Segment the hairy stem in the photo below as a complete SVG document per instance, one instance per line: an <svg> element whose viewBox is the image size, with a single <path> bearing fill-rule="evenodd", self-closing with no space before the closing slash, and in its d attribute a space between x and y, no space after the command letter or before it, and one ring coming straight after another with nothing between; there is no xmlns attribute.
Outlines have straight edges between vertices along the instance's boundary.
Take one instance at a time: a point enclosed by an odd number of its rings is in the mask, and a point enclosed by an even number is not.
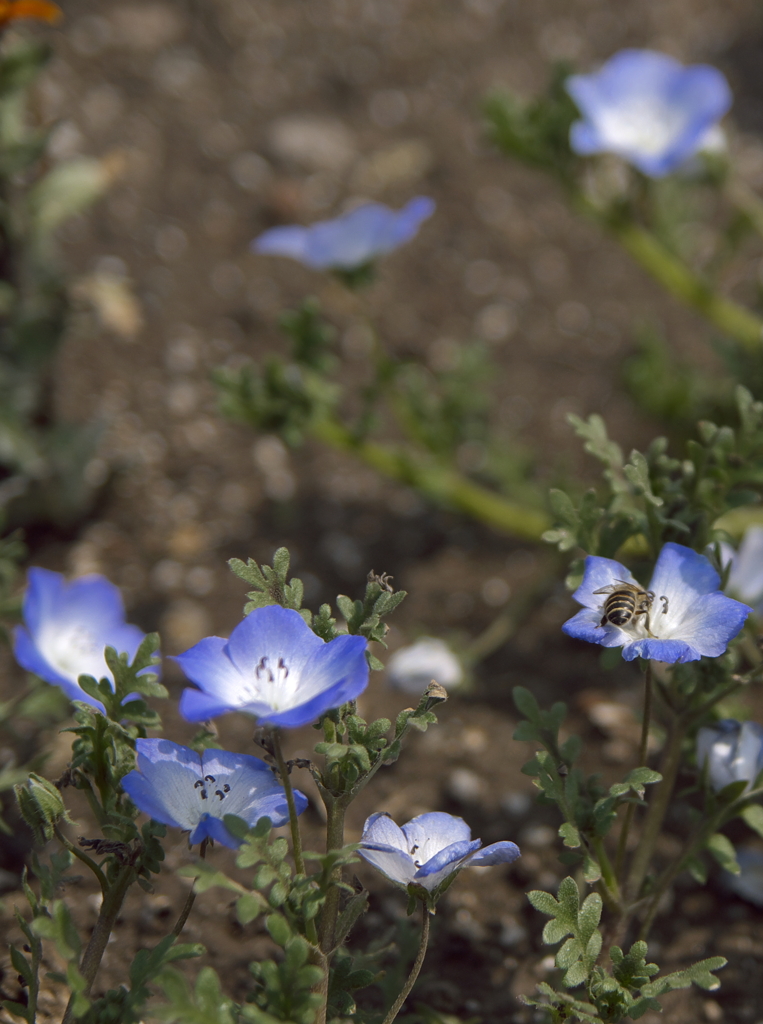
<svg viewBox="0 0 763 1024"><path fill-rule="evenodd" d="M653 685L652 684L652 663L648 660L645 674L644 689L644 701L638 763L637 767L645 766L648 752L648 743L651 714ZM630 802L627 806L619 839L615 864L615 873L620 879L626 853L629 833L636 805Z"/></svg>
<svg viewBox="0 0 763 1024"><path fill-rule="evenodd" d="M328 890L320 921L320 945L324 955L329 955L334 950L336 925L339 910L340 890L337 884L332 884ZM346 811L346 801L341 797L324 795L327 814L326 852L341 849L344 845L344 823ZM331 881L337 883L341 881L342 869L337 867Z"/></svg>
<svg viewBox="0 0 763 1024"><path fill-rule="evenodd" d="M680 767L681 749L686 727L684 720L677 715L671 722L667 744L664 751L660 767L662 778L653 791L639 844L634 854L628 878L627 891L631 899L637 900L649 867L656 843L660 833L671 799Z"/></svg>
<svg viewBox="0 0 763 1024"><path fill-rule="evenodd" d="M407 980L401 992L385 1018L382 1024L392 1024L402 1008L418 977L425 957L429 936L430 914L426 904L422 900L422 930L417 955Z"/></svg>
<svg viewBox="0 0 763 1024"><path fill-rule="evenodd" d="M273 749L279 774L286 796L292 841L293 855L296 870L298 874L306 875L299 824L290 776L282 751L279 730L273 729L271 733Z"/></svg>
<svg viewBox="0 0 763 1024"><path fill-rule="evenodd" d="M194 880L184 906L174 927L171 934L177 938L183 929L189 916L196 898L195 884ZM209 840L206 837L201 843L199 851L199 857L204 861Z"/></svg>
<svg viewBox="0 0 763 1024"><path fill-rule="evenodd" d="M124 864L103 899L96 924L79 966L80 972L86 983L83 993L85 997L89 996L107 944L128 889L135 877L133 866L129 864ZM75 995L71 996L61 1024L72 1024Z"/></svg>

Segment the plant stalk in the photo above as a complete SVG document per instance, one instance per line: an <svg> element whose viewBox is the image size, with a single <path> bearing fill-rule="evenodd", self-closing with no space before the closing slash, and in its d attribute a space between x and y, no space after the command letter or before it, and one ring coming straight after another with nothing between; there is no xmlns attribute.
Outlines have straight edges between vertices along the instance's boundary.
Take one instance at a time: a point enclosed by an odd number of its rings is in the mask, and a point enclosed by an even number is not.
<svg viewBox="0 0 763 1024"><path fill-rule="evenodd" d="M107 944L128 889L135 876L132 864L125 864L121 868L116 878L103 899L96 924L79 966L80 972L86 983L82 994L88 998ZM61 1024L71 1024L73 1017L75 996L72 994L67 1007Z"/></svg>
<svg viewBox="0 0 763 1024"><path fill-rule="evenodd" d="M662 779L657 785L651 799L639 844L635 852L628 877L626 890L631 900L637 900L653 854L671 799L680 767L682 741L686 730L686 724L681 716L675 716L671 722L667 745L664 751L660 767Z"/></svg>
<svg viewBox="0 0 763 1024"><path fill-rule="evenodd" d="M196 897L195 884L194 880L184 906L174 927L171 934L177 938L183 929L193 907ZM199 851L199 857L204 861L209 840L206 837L201 843Z"/></svg>
<svg viewBox="0 0 763 1024"><path fill-rule="evenodd" d="M402 1008L418 977L425 957L429 936L430 914L425 902L422 900L422 930L417 955L407 980L400 994L384 1019L383 1024L392 1024Z"/></svg>
<svg viewBox="0 0 763 1024"><path fill-rule="evenodd" d="M540 541L542 534L553 524L545 512L513 502L490 490L472 482L453 469L438 464L432 459L392 445L360 440L351 431L335 418L326 418L312 424L312 433L319 440L337 449L352 454L379 472L401 483L411 486L433 501L448 504L505 534L536 542Z"/></svg>
<svg viewBox="0 0 763 1024"><path fill-rule="evenodd" d="M763 342L763 320L742 306L720 295L704 280L682 261L674 255L649 231L631 221L620 221L604 220L610 230L627 252L668 291L707 319L725 335L732 338L751 352L759 353ZM593 212L597 220L602 221L601 213Z"/></svg>
<svg viewBox="0 0 763 1024"><path fill-rule="evenodd" d="M648 752L648 741L651 716L653 685L652 678L652 664L648 660L646 668L644 686L644 701L638 762L637 767L645 766ZM636 806L630 802L627 806L619 838L615 864L615 875L620 879L625 858L629 833Z"/></svg>
<svg viewBox="0 0 763 1024"><path fill-rule="evenodd" d="M288 809L294 862L297 874L305 875L306 873L297 812L289 772L282 751L280 739L280 733L278 729L272 729L271 734L273 750L281 782L284 788Z"/></svg>
<svg viewBox="0 0 763 1024"><path fill-rule="evenodd" d="M344 847L344 825L346 810L346 803L343 797L323 794L327 812L326 853ZM320 920L320 946L325 955L330 955L334 951L336 924L339 910L340 890L337 884L332 884L328 890ZM337 867L332 878L333 883L341 881L342 868Z"/></svg>

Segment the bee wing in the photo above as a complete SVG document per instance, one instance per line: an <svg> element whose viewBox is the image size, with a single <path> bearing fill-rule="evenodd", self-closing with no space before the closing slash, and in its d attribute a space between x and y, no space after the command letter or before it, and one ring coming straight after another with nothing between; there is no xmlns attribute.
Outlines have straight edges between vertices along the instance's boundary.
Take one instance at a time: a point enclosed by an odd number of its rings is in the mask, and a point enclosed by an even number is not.
<svg viewBox="0 0 763 1024"><path fill-rule="evenodd" d="M593 590L593 594L609 594L614 593L622 589L622 586L617 584L611 584L601 588L594 591Z"/></svg>

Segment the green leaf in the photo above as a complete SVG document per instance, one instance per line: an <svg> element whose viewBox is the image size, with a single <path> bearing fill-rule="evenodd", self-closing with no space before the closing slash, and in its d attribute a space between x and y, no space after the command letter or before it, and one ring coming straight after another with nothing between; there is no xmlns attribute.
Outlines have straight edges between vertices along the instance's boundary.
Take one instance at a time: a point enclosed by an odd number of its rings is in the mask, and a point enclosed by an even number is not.
<svg viewBox="0 0 763 1024"><path fill-rule="evenodd" d="M512 694L515 705L521 714L531 722L538 723L540 719L540 709L536 699L530 691L523 687L518 686L513 689Z"/></svg>
<svg viewBox="0 0 763 1024"><path fill-rule="evenodd" d="M740 868L736 858L736 853L733 845L727 837L721 833L715 833L707 840L706 847L720 865L724 869L736 875L740 874Z"/></svg>
<svg viewBox="0 0 763 1024"><path fill-rule="evenodd" d="M582 840L578 829L572 822L565 822L559 827L558 834L563 840L565 846L571 848L577 848L581 846Z"/></svg>
<svg viewBox="0 0 763 1024"><path fill-rule="evenodd" d="M740 815L748 826L759 835L763 838L763 807L758 804L748 804L742 811Z"/></svg>

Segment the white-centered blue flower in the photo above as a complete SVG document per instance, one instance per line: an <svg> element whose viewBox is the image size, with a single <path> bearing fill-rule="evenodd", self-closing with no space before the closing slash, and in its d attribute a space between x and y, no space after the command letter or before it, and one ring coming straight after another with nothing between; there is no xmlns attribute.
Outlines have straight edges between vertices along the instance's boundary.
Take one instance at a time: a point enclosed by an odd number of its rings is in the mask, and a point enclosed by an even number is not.
<svg viewBox="0 0 763 1024"><path fill-rule="evenodd" d="M106 678L113 682L113 677L105 662L104 651L108 645L132 658L146 635L137 627L125 622L125 611L119 589L102 575L88 575L67 582L61 574L37 567L28 570L28 586L24 596L22 614L25 625L16 627L14 634L14 653L17 661L25 669L36 674L49 683L60 686L70 699L82 701L103 710L101 703L83 691L78 682L79 675L88 675L98 680Z"/></svg>
<svg viewBox="0 0 763 1024"><path fill-rule="evenodd" d="M724 568L730 564L730 570L726 587L727 592L737 598L752 605L758 615L763 614L763 526L751 526L746 531L737 552L728 544L721 544L721 557Z"/></svg>
<svg viewBox="0 0 763 1024"><path fill-rule="evenodd" d="M252 242L252 250L258 253L290 257L316 270L352 271L367 265L377 258L405 244L416 235L421 224L433 214L435 207L434 200L420 195L409 201L402 209L397 211L378 203L364 204L336 218L315 223L307 227L292 225L273 228L265 232Z"/></svg>
<svg viewBox="0 0 763 1024"><path fill-rule="evenodd" d="M512 862L520 856L519 848L512 842L504 841L493 844L483 849L480 839L471 840L471 829L462 818L441 812L431 812L417 816L401 828L384 811L370 816L365 824L361 838L360 855L393 882L405 888L410 884L420 885L431 893L455 872L466 866L487 866Z"/></svg>
<svg viewBox="0 0 763 1024"><path fill-rule="evenodd" d="M391 655L386 667L389 684L405 693L420 694L433 680L449 691L457 689L465 679L461 663L445 642L439 639L428 637L422 637L413 644L400 648Z"/></svg>
<svg viewBox="0 0 763 1024"><path fill-rule="evenodd" d="M617 154L650 177L661 177L675 170L717 136L716 125L730 108L733 97L726 78L718 69L708 65L684 66L668 55L650 50L625 49L617 53L594 74L572 75L566 80L566 89L584 117L571 126L570 143L573 150L582 155L604 152Z"/></svg>
<svg viewBox="0 0 763 1024"><path fill-rule="evenodd" d="M242 842L230 834L222 821L225 815L235 815L253 826L263 817L268 817L276 828L288 821L288 808L283 787L275 778L270 767L257 757L208 748L200 754L192 749L161 738L136 740L137 768L122 778L122 787L139 809L158 822L190 832L189 843L193 845L209 838L234 849ZM294 791L297 813L302 813L308 800L300 791Z"/></svg>
<svg viewBox="0 0 763 1024"><path fill-rule="evenodd" d="M201 689L184 689L180 702L180 712L188 721L202 721L232 711L241 711L253 715L263 725L295 727L313 722L324 713L357 697L368 683L367 642L362 636L342 635L326 643L314 633L296 611L274 605L253 610L233 631L229 640L216 637L205 638L188 651L175 658L189 679Z"/></svg>
<svg viewBox="0 0 763 1024"><path fill-rule="evenodd" d="M763 768L763 726L751 721L740 722L732 719L724 719L709 727L703 727L697 732L697 765L701 770L707 765L708 779L713 789L718 791L734 782L745 781L751 786Z"/></svg>
<svg viewBox="0 0 763 1024"><path fill-rule="evenodd" d="M648 590L641 587L626 567L612 559L592 555L586 559L583 581L572 597L585 607L563 625L563 631L569 636L610 647L623 647L622 657L629 662L638 657L671 663L699 660L702 656L715 657L723 653L731 639L737 635L751 610L748 606L726 596L719 589L720 577L707 558L687 547L672 542L663 545ZM609 602L624 592L633 596L634 615L621 626L606 618ZM627 610L628 599L622 596L623 608ZM649 613L638 613L647 604Z"/></svg>

